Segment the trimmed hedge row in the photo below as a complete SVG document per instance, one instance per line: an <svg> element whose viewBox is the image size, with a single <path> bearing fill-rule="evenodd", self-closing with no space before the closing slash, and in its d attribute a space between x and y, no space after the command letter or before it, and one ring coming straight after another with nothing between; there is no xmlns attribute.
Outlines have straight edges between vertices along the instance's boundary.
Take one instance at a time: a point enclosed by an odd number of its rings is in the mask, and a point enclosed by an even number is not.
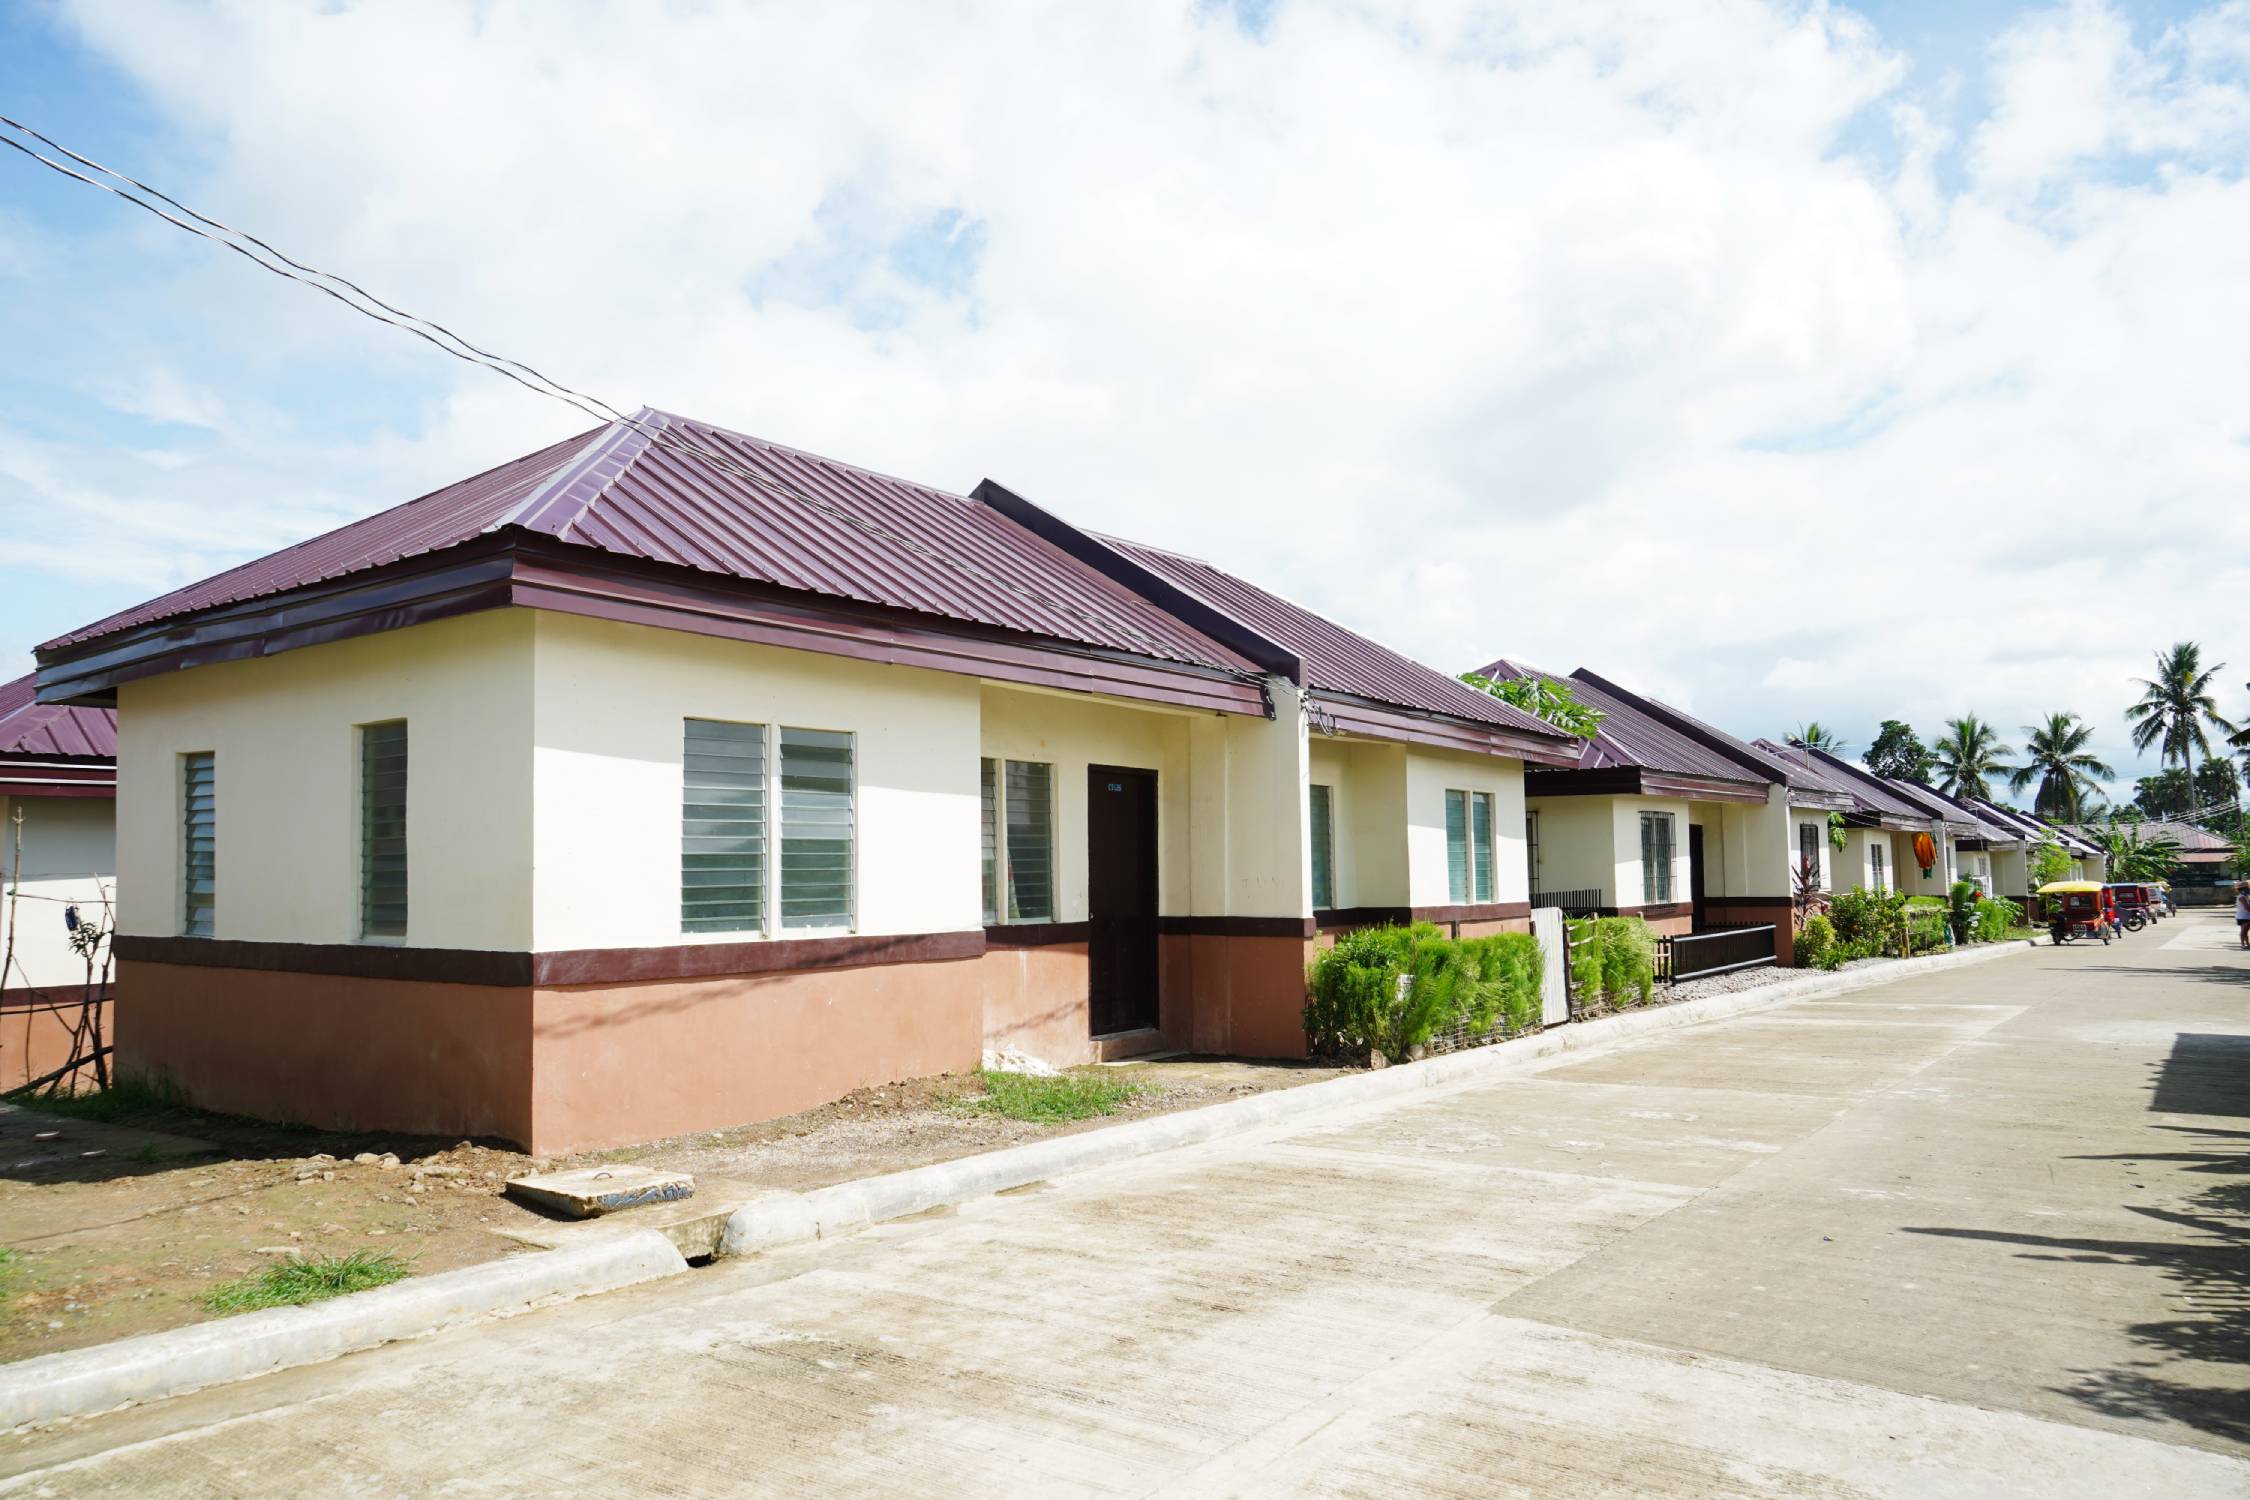
<svg viewBox="0 0 2250 1500"><path fill-rule="evenodd" d="M1313 1056L1336 1056L1378 1051L1391 1061L1403 1060L1438 1035L1461 1027L1474 1037L1529 1028L1540 1014L1543 961L1537 938L1523 932L1454 940L1427 922L1405 927L1370 927L1346 933L1308 966L1304 1023Z"/></svg>

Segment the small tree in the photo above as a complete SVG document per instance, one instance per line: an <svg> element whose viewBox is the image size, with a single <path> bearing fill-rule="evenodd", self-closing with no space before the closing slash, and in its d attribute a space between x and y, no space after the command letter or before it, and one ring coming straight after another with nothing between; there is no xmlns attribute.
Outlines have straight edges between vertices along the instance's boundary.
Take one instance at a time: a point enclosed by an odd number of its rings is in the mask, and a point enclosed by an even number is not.
<svg viewBox="0 0 2250 1500"><path fill-rule="evenodd" d="M2049 837L2033 848L2028 858L2028 862L2033 889L2064 879L2069 874L2072 862L2071 857L2059 842Z"/></svg>
<svg viewBox="0 0 2250 1500"><path fill-rule="evenodd" d="M1607 714L1577 700L1569 683L1531 674L1497 680L1472 671L1460 676L1462 683L1499 699L1563 731L1587 739L1594 738Z"/></svg>
<svg viewBox="0 0 2250 1500"><path fill-rule="evenodd" d="M1871 772L1879 776L1927 783L1932 777L1931 755L1910 726L1900 720L1884 719L1873 743L1862 758Z"/></svg>

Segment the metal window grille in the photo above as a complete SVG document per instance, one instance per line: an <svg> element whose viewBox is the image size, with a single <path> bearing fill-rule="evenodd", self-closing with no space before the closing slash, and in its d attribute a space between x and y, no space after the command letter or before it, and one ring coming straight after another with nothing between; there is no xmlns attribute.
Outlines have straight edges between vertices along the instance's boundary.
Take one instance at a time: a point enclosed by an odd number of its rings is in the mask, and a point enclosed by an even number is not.
<svg viewBox="0 0 2250 1500"><path fill-rule="evenodd" d="M361 935L375 937L405 937L408 923L408 726L404 720L364 726L361 730Z"/></svg>
<svg viewBox="0 0 2250 1500"><path fill-rule="evenodd" d="M1495 852L1495 823L1494 798L1489 792L1471 793L1473 875L1474 879L1474 902L1485 903L1494 900Z"/></svg>
<svg viewBox="0 0 2250 1500"><path fill-rule="evenodd" d="M780 910L782 928L848 928L852 923L854 831L853 739L849 733L783 727L779 737L781 813Z"/></svg>
<svg viewBox="0 0 2250 1500"><path fill-rule="evenodd" d="M1674 859L1673 817L1670 813L1645 813L1640 814L1644 904L1657 905L1673 902L1673 863Z"/></svg>
<svg viewBox="0 0 2250 1500"><path fill-rule="evenodd" d="M183 854L182 871L183 909L181 931L187 936L210 937L215 935L215 756L211 751L182 755Z"/></svg>
<svg viewBox="0 0 2250 1500"><path fill-rule="evenodd" d="M983 921L987 926L998 923L999 846L997 808L998 804L997 770L994 758L980 758L980 839Z"/></svg>
<svg viewBox="0 0 2250 1500"><path fill-rule="evenodd" d="M1054 856L1053 767L1047 763L1006 762L1006 801L1008 914L1011 921L1053 921L1055 913L1053 871Z"/></svg>
<svg viewBox="0 0 2250 1500"><path fill-rule="evenodd" d="M762 931L764 925L767 821L766 726L688 719L684 721L681 846L681 931Z"/></svg>
<svg viewBox="0 0 2250 1500"><path fill-rule="evenodd" d="M1447 848L1447 871L1449 902L1463 905L1469 901L1470 877L1468 849L1468 822L1467 795L1464 791L1448 789L1445 793L1445 821Z"/></svg>
<svg viewBox="0 0 2250 1500"><path fill-rule="evenodd" d="M1333 870L1334 857L1332 788L1314 783L1309 789L1309 812L1311 851L1312 906L1318 911L1334 908Z"/></svg>

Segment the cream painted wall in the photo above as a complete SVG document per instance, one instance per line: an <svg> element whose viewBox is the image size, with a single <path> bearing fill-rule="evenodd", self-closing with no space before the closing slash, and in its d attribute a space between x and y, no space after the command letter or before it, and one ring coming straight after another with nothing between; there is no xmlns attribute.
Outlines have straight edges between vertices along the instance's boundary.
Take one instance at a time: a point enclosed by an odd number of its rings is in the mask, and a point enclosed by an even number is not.
<svg viewBox="0 0 2250 1500"><path fill-rule="evenodd" d="M2020 900L2028 891L2028 852L2023 848L1994 848L1990 853L1995 894L2013 900Z"/></svg>
<svg viewBox="0 0 2250 1500"><path fill-rule="evenodd" d="M1277 715L1271 720L1246 716L1197 715L1189 720L1191 775L1190 808L1194 829L1189 887L1194 914L1301 917L1311 915L1307 725L1295 686L1275 677L1267 685Z"/></svg>
<svg viewBox="0 0 2250 1500"><path fill-rule="evenodd" d="M1407 752L1405 745L1312 736L1307 747L1309 781L1332 787L1334 800L1335 900L1338 907L1411 905L1408 869Z"/></svg>
<svg viewBox="0 0 2250 1500"><path fill-rule="evenodd" d="M1671 813L1675 822L1671 901L1656 904L1686 903L1690 898L1688 841L1689 805L1685 800L1642 797L1615 797L1606 799L1611 811L1617 862L1615 880L1620 908L1632 908L1648 904L1643 876L1640 836L1640 813L1645 812Z"/></svg>
<svg viewBox="0 0 2250 1500"><path fill-rule="evenodd" d="M1957 856L1952 837L1939 827L1932 830L1936 859L1928 876L1924 875L1914 853L1914 833L1902 832L1894 835L1894 851L1899 863L1899 888L1911 895L1947 895L1955 876Z"/></svg>
<svg viewBox="0 0 2250 1500"><path fill-rule="evenodd" d="M1605 796L1564 796L1527 799L1527 808L1540 814L1541 869L1536 878L1537 889L1548 893L1589 889L1600 892L1596 905L1617 906L1617 858L1614 819Z"/></svg>
<svg viewBox="0 0 2250 1500"><path fill-rule="evenodd" d="M1158 785L1159 911L1169 915L1189 912L1190 875L1197 830L1190 811L1190 715L1138 708L1107 700L986 685L982 688L981 756L1052 764L1055 768L1057 909L1054 921L1076 922L1088 919L1088 766L1098 764L1156 771Z"/></svg>
<svg viewBox="0 0 2250 1500"><path fill-rule="evenodd" d="M1444 796L1448 789L1490 792L1494 797L1494 903L1524 903L1530 898L1524 823L1523 765L1519 760L1413 746L1406 749L1409 906L1456 905L1449 891Z"/></svg>
<svg viewBox="0 0 2250 1500"><path fill-rule="evenodd" d="M532 946L541 951L757 940L758 932L680 932L680 833L684 720L691 717L848 732L854 735L855 931L875 935L959 931L982 927L978 823L981 686L972 678L541 611L536 617L536 691L530 731L536 793ZM837 929L781 929L776 921L772 937L814 937Z"/></svg>
<svg viewBox="0 0 2250 1500"><path fill-rule="evenodd" d="M409 721L409 925L406 941L414 946L522 950L531 943L532 714L533 620L528 610L497 610L246 661L215 664L123 684L119 691L118 865L123 933L173 936L181 925L181 754L214 751L217 801L217 938L307 943L359 942L358 725L400 718Z"/></svg>
<svg viewBox="0 0 2250 1500"><path fill-rule="evenodd" d="M12 960L0 978L0 989L80 985L87 979L85 961L71 948L64 913L67 905L76 902L97 922L105 896L115 901L115 807L109 798L0 797L0 898L13 885L21 892L13 903L0 899L0 954L12 954ZM16 855L17 812L22 813L20 866Z"/></svg>

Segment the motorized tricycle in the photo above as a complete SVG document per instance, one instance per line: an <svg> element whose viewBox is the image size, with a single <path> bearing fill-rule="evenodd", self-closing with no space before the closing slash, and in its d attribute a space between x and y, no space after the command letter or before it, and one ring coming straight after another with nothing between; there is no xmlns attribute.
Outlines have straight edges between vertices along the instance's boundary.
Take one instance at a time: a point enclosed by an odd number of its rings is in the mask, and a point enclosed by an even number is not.
<svg viewBox="0 0 2250 1500"><path fill-rule="evenodd" d="M2038 891L2052 942L2059 946L2078 938L2098 938L2106 947L2116 933L2114 905L2108 900L2105 886L2089 881L2060 881L2041 886Z"/></svg>
<svg viewBox="0 0 2250 1500"><path fill-rule="evenodd" d="M2144 883L2126 882L2111 882L2105 888L2117 912L2118 920L2126 932L2137 932L2157 921L2158 909L2152 888Z"/></svg>

